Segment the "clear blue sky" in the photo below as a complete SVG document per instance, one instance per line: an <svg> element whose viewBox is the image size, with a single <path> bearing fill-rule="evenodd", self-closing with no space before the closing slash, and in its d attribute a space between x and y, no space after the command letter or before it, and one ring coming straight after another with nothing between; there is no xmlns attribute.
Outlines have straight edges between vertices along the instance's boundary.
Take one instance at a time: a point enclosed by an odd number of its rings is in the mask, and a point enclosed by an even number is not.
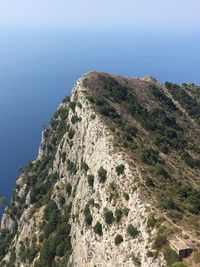
<svg viewBox="0 0 200 267"><path fill-rule="evenodd" d="M169 30L190 31L194 32L198 31L200 24L200 0L169 0L165 1L161 0L70 0L0 0L0 28L16 27L19 28L59 28L63 27L65 28L104 29L128 29L165 30Z"/></svg>

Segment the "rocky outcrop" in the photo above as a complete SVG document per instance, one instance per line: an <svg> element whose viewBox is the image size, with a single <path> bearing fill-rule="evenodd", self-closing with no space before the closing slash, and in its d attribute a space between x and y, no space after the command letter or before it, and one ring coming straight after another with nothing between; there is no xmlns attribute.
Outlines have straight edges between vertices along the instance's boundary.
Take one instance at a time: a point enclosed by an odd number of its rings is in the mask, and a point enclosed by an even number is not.
<svg viewBox="0 0 200 267"><path fill-rule="evenodd" d="M158 214L152 217L153 203L144 193L145 187L138 175L137 164L130 155L130 151L116 144L119 131L113 130L108 120L98 113L90 96L86 81L90 79L89 74L80 78L73 89L71 97L62 102L56 112L50 125L44 129L38 156L35 161L26 166L24 173L18 178L14 195L10 205L4 214L1 224L1 230L7 230L8 241L3 247L3 255L1 259L1 266L11 266L34 266L43 267L48 266L99 267L130 267L134 266L151 267L165 267L166 263L161 249L155 247L154 242L158 232L155 225ZM136 79L136 85L142 83L142 91L148 82L158 84L155 79L149 76L142 80ZM135 124L146 137L148 133L131 117L131 122ZM120 78L124 84L130 83L130 79L124 80ZM67 235L64 245L60 247L65 235ZM149 222L149 217L153 218L153 224ZM142 94L140 99L145 99L146 95ZM56 217L50 218L55 211ZM163 226L161 219L158 226ZM59 216L59 224L55 219ZM66 227L71 230L66 233ZM122 108L117 111L122 113ZM63 215L67 212L67 216Z"/></svg>
<svg viewBox="0 0 200 267"><path fill-rule="evenodd" d="M70 148L67 140L63 144L61 152L66 152L66 157L80 166L81 162L85 162L88 166L87 174L78 171L76 175L70 181L76 189L75 198L73 199L72 212L75 218L72 224L72 228L71 232L73 252L71 258L72 266L134 266L132 259L132 255L138 257L142 266L165 266L161 256L156 260L147 256L149 250L151 250L152 243L150 241L151 234L146 224L150 208L149 204L144 202L140 197L137 188L137 183L134 176L134 172L129 165L125 154L115 150L113 146L113 137L99 116L93 116L94 112L84 93L86 89L82 85L82 80L79 80L72 94L72 100L82 104L77 106L75 111L77 115L81 120L75 127L74 145ZM93 227L86 226L83 211L87 203L92 200L96 205L91 206L91 212L93 219L92 226L99 222L102 224L103 235L100 237L94 233ZM106 224L104 218L104 213L105 209L112 211L114 215L116 209L122 210L126 208L130 210L127 216L123 216L120 223ZM66 170L66 164L60 162L59 152L57 153L54 165L54 169L59 172L59 176L63 178L62 183L69 182L68 173ZM130 237L127 232L127 228L129 224L133 224L138 230L139 234L137 238ZM98 181L98 171L102 166L107 172L107 176L105 184ZM117 234L122 235L124 240L119 246L116 246L114 241ZM116 172L116 167L124 164L125 168L123 175L118 176ZM94 175L94 185L92 189L88 184L87 179L87 175ZM116 198L111 199L112 190L110 186L115 183L115 190ZM125 192L130 196L128 201L122 196ZM69 115L69 121L73 115L72 111ZM58 190L55 194L59 194Z"/></svg>

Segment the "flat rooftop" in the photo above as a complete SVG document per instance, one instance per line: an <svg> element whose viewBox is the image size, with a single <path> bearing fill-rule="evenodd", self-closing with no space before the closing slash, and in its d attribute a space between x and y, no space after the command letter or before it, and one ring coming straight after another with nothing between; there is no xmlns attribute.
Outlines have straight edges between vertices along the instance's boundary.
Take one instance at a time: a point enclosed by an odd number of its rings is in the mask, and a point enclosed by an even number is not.
<svg viewBox="0 0 200 267"><path fill-rule="evenodd" d="M176 240L170 240L171 245L173 246L178 250L183 250L192 249L187 245L183 242L183 241L179 239L174 239Z"/></svg>

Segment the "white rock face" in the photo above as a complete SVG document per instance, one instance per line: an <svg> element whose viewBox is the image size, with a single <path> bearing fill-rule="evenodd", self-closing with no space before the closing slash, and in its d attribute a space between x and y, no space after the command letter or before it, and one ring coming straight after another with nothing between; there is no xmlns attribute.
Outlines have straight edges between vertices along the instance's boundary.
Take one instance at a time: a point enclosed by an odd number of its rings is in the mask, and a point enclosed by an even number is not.
<svg viewBox="0 0 200 267"><path fill-rule="evenodd" d="M1 229L7 229L11 232L9 233L13 233L14 228L15 226L15 222L10 218L12 217L8 216L5 212L2 217L1 224Z"/></svg>
<svg viewBox="0 0 200 267"><path fill-rule="evenodd" d="M109 131L106 125L99 116L95 113L86 97L82 83L83 77L77 83L73 91L71 101L77 101L75 113L82 120L72 126L71 119L73 113L71 109L69 113L68 123L74 128L75 132L73 139L73 144L70 144L67 133L64 136L58 148L53 165L53 172L58 172L60 178L54 187L52 196L55 200L59 198L60 194L64 194L65 185L70 182L72 186L74 198L71 195L72 205L72 218L70 222L72 226L71 232L72 242L72 254L70 258L70 266L77 267L130 267L135 266L132 257L133 255L139 259L142 267L161 267L166 265L162 255L158 255L157 260L147 256L149 251L152 251L151 237L153 233L147 228L147 219L151 206L140 197L139 189L133 190L137 185L134 175L134 171L129 165L125 154L113 147L113 136ZM40 209L35 215L35 220L31 216L31 205L24 212L19 222L19 233L15 238L12 247L15 247L18 261L18 266L34 266L34 263L30 265L20 262L18 256L20 249L20 242L33 235L39 236L40 232L40 223L42 220L43 209ZM104 213L105 209L111 210L114 214L116 209L122 209L126 208L130 210L127 217L123 215L120 223L114 222L110 225L106 224L104 217ZM62 162L60 154L66 152L66 159L75 163L78 171L74 176L68 172L66 162ZM86 205L92 199L95 205L90 205L90 211L93 218L92 226L87 226L85 222L84 209ZM127 231L128 224L134 225L139 230L139 235L135 238L130 237ZM100 183L98 177L98 171L101 166L107 171L107 178L105 183ZM102 237L95 234L93 228L97 221L102 224L103 232ZM125 166L124 174L118 176L115 169L120 163ZM87 177L88 173L94 175L94 183L93 190L88 184ZM117 234L122 235L123 239L122 243L116 246L114 241ZM89 168L87 172L81 169L81 162L86 162ZM114 183L116 188L115 192L115 196L111 197L112 191L109 183ZM128 193L129 201L124 198L123 193ZM39 158L43 156L43 152L40 148Z"/></svg>
<svg viewBox="0 0 200 267"><path fill-rule="evenodd" d="M66 158L78 163L79 165L82 159L89 167L88 173L95 176L93 190L89 187L86 175L78 172L71 182L74 186L77 184L75 197L73 201L72 212L75 218L72 224L72 230L71 234L72 238L73 253L71 257L72 266L76 267L95 266L99 267L110 266L128 266L134 266L131 255L134 255L139 258L143 267L158 266L158 267L165 266L162 256L156 260L147 256L148 250L151 250L151 243L149 243L149 233L147 232L146 221L149 211L149 205L140 199L137 189L134 193L132 188L136 186L136 182L134 178L133 172L127 162L124 154L115 151L112 144L113 140L113 136L109 133L107 127L98 116L92 116L94 112L90 104L86 99L83 86L80 79L74 90L71 101L75 100L81 104L81 108L77 106L76 109L77 116L81 118L81 122L76 125L75 135L73 139L74 144L70 150L69 144L65 141L61 151L66 153ZM87 202L92 199L99 205L99 208L93 207L90 208L93 219L92 225L94 226L98 220L103 225L103 236L100 237L94 233L93 227L89 227L85 225L83 211ZM111 225L106 224L104 218L104 209L106 208L114 213L116 208L122 209L126 208L130 209L128 217L123 216L119 224L115 222ZM66 171L66 166L60 162L59 154L57 154L54 168L59 171L61 177L67 177L70 175ZM127 232L127 226L132 223L140 232L139 236L135 239L130 237ZM107 171L107 179L105 183L99 183L98 178L98 171L101 166ZM118 196L116 200L110 200L111 190L109 186L111 182L115 182L118 192ZM114 168L121 164L125 164L125 170L124 175L118 176ZM120 245L116 246L114 240L117 234L122 235L124 240ZM123 192L129 193L129 200L126 201L123 196ZM68 182L68 179L64 180Z"/></svg>

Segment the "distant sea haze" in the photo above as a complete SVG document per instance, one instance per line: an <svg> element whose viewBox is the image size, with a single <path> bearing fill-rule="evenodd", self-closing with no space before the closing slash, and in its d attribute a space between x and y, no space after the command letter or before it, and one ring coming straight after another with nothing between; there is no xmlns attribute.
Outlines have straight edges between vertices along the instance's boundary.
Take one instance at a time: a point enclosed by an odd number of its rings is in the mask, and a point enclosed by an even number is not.
<svg viewBox="0 0 200 267"><path fill-rule="evenodd" d="M199 49L200 45L200 36L189 36L164 34L112 32L95 32L43 31L0 31L0 123L1 127L0 134L0 196L5 196L9 201L15 182L18 168L25 165L29 161L33 160L37 153L41 137L42 125L47 124L58 105L65 96L70 94L71 88L78 78L85 73L92 70L109 72L127 76L142 77L148 74L152 75L162 82L167 80L179 83L188 82L200 83L199 63L200 59Z"/></svg>

